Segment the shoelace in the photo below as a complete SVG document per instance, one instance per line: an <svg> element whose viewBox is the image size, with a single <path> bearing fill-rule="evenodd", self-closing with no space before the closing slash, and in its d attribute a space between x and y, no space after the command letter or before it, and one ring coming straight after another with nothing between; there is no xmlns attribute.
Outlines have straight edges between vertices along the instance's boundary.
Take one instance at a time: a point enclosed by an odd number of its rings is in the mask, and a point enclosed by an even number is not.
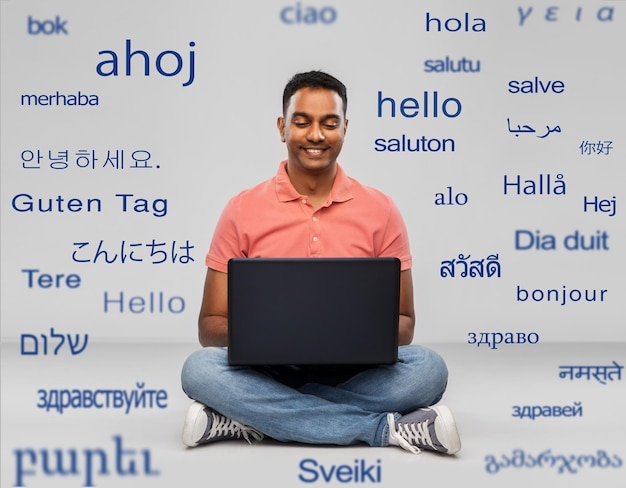
<svg viewBox="0 0 626 488"><path fill-rule="evenodd" d="M250 445L254 441L259 441L263 439L263 434L256 430L224 416L211 411L212 421L211 428L207 437L208 440L218 437L234 437L238 438L243 437ZM253 437L252 441L249 436Z"/></svg>
<svg viewBox="0 0 626 488"><path fill-rule="evenodd" d="M428 427L428 419L418 423L402 424L396 425L395 419L393 414L389 413L387 417L389 428L389 435L398 442L402 448L415 454L419 454L422 450L417 445L428 445L434 448Z"/></svg>

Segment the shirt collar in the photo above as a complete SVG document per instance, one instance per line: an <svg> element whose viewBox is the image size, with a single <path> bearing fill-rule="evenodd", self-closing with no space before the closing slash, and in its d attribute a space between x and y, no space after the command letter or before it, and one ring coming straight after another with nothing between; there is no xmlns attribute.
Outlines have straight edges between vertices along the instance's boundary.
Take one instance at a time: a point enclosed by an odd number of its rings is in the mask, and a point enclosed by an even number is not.
<svg viewBox="0 0 626 488"><path fill-rule="evenodd" d="M278 200L282 202L286 202L301 199L303 196L299 194L293 186L288 176L286 169L287 165L286 160L280 163L275 179L276 185L276 192ZM344 202L353 199L352 187L352 183L350 179L339 164L337 164L337 171L330 195L330 202Z"/></svg>

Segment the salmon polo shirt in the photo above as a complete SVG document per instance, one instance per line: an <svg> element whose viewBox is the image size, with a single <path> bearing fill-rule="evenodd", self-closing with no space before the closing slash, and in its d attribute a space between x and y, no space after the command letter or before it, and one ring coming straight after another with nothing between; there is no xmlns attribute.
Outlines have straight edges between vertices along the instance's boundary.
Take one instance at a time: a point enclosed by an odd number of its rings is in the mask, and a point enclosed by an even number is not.
<svg viewBox="0 0 626 488"><path fill-rule="evenodd" d="M397 207L389 197L377 190L364 186L354 179L347 176L338 164L334 184L327 200L317 211L309 202L306 195L300 195L291 184L286 169L287 161L283 161L280 165L276 176L250 189L242 191L228 202L217 224L206 259L206 266L221 272L227 272L227 264L230 258L317 257L397 257L401 262L401 270L411 268L412 261L406 227Z"/></svg>

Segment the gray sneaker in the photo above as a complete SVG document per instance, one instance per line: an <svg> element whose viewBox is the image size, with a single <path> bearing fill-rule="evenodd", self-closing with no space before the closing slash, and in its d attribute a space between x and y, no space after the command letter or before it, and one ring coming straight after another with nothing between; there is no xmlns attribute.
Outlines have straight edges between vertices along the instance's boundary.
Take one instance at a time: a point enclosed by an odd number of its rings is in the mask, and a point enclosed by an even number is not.
<svg viewBox="0 0 626 488"><path fill-rule="evenodd" d="M416 454L425 449L452 455L459 451L461 447L460 439L453 416L449 409L442 405L419 409L401 417L396 421L394 415L390 413L387 417L389 429L389 437L394 440L404 449Z"/></svg>
<svg viewBox="0 0 626 488"><path fill-rule="evenodd" d="M196 401L192 404L188 410L184 425L182 438L185 445L190 447L194 447L200 444L224 440L244 438L250 444L262 440L264 435L260 432L222 415L209 407Z"/></svg>

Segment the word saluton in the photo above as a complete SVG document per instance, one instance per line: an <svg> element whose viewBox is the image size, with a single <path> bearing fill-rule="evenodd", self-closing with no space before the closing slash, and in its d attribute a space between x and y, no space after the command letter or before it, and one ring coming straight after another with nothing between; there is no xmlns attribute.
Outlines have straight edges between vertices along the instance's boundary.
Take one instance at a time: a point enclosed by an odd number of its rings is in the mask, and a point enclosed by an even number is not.
<svg viewBox="0 0 626 488"><path fill-rule="evenodd" d="M134 57L139 62L143 61L143 72L144 76L150 76L150 67L151 61L150 56L146 51L140 50L133 51L131 46L132 42L130 38L125 40L125 52L120 61L117 53L112 50L103 50L98 52L98 55L108 57L97 64L96 69L97 74L104 77L114 76L118 76L120 69L120 62L125 66L124 72L126 76L132 76L132 68L131 64ZM159 53L156 57L154 63L155 68L158 74L167 77L173 77L179 75L183 69L185 65L183 58L177 51L171 50L166 50ZM193 48L189 53L189 72L187 81L181 84L184 88L192 84L195 78L195 54ZM195 45L195 42L191 41L189 45L192 49Z"/></svg>

